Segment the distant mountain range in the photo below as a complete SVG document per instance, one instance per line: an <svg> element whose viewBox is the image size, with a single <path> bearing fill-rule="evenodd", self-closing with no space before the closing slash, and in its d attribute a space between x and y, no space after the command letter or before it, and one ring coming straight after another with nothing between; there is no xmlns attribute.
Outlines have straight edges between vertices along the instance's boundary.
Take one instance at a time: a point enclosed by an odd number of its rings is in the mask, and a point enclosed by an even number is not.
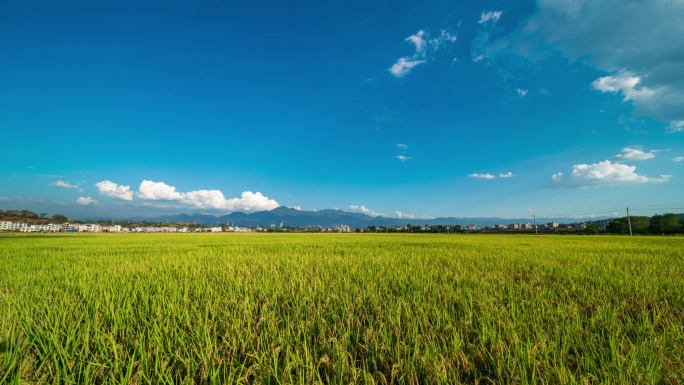
<svg viewBox="0 0 684 385"><path fill-rule="evenodd" d="M427 219L409 218L392 218L381 216L372 216L364 214L331 209L316 211L304 211L281 206L273 210L249 213L237 212L221 216L216 216L204 214L187 214L171 215L149 218L136 217L119 219L124 220L156 222L181 222L188 223L192 222L203 225L235 225L247 227L254 226L269 226L274 224L278 226L282 223L287 226L302 228L310 226L317 226L330 227L336 225L345 225L355 228L364 228L368 226L404 226L408 224L417 225L459 225L463 226L474 225L480 227L514 223L532 223L532 218L516 218L480 217L470 218L454 217ZM591 218L574 218L561 217L557 218L537 218L537 224L541 225L549 222L568 223L582 222L588 220L605 219L609 217ZM84 220L97 220L106 218L89 218Z"/></svg>

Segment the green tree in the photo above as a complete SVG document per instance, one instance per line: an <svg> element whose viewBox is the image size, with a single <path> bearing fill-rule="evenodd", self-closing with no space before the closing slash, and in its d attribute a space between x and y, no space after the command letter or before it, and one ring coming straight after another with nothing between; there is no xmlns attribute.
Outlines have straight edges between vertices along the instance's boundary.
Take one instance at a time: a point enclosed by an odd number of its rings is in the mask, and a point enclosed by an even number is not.
<svg viewBox="0 0 684 385"><path fill-rule="evenodd" d="M649 217L643 216L634 216L629 219L631 220L632 232L635 234L647 234L649 230L650 222Z"/></svg>
<svg viewBox="0 0 684 385"><path fill-rule="evenodd" d="M658 234L675 234L679 232L681 228L678 216L672 213L668 213L661 215L655 215L650 219L651 225L649 229L651 233Z"/></svg>
<svg viewBox="0 0 684 385"><path fill-rule="evenodd" d="M629 232L626 218L618 218L620 219L615 219L610 222L607 227L607 232L613 234L624 234Z"/></svg>
<svg viewBox="0 0 684 385"><path fill-rule="evenodd" d="M51 218L52 222L55 223L59 224L68 222L68 218L65 216L61 214L53 214Z"/></svg>
<svg viewBox="0 0 684 385"><path fill-rule="evenodd" d="M598 227L596 223L592 221L589 221L585 223L585 233L588 234L598 234L599 232Z"/></svg>

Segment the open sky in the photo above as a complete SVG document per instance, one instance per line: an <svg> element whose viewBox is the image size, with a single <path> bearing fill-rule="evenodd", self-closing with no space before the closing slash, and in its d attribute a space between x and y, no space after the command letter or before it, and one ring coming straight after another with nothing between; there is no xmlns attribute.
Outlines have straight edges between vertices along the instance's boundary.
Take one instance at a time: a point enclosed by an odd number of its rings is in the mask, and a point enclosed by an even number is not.
<svg viewBox="0 0 684 385"><path fill-rule="evenodd" d="M496 216L507 218L562 215L625 215L624 208L631 205L641 215L684 210L684 0L386 1L33 1L0 2L0 136L3 142L0 169L0 208L65 214L69 217L155 215L185 212L220 214L266 210L282 205L308 210L338 209L405 218Z"/></svg>

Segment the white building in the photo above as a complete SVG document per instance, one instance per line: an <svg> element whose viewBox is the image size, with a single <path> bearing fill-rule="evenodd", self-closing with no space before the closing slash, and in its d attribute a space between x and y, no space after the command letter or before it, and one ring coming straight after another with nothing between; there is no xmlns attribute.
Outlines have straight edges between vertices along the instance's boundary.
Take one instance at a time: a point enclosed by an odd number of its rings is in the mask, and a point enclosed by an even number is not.
<svg viewBox="0 0 684 385"><path fill-rule="evenodd" d="M14 230L13 222L9 221L0 221L0 231L10 231Z"/></svg>
<svg viewBox="0 0 684 385"><path fill-rule="evenodd" d="M97 224L80 224L78 228L79 233L80 232L101 232L102 230L102 226Z"/></svg>

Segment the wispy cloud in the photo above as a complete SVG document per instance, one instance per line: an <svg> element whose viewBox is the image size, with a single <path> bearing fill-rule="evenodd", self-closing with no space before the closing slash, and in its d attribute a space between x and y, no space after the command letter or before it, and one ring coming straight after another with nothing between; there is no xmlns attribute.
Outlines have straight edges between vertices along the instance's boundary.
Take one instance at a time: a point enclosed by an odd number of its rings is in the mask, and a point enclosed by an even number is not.
<svg viewBox="0 0 684 385"><path fill-rule="evenodd" d="M413 60L409 58L404 57L399 59L396 63L389 68L389 70L394 76L398 77L402 77L406 75L416 66L426 62L423 60Z"/></svg>
<svg viewBox="0 0 684 385"><path fill-rule="evenodd" d="M680 162L684 161L684 156L679 156L681 157L676 157L672 158L672 161L676 162Z"/></svg>
<svg viewBox="0 0 684 385"><path fill-rule="evenodd" d="M528 90L519 88L516 88L516 93L521 97L527 96Z"/></svg>
<svg viewBox="0 0 684 385"><path fill-rule="evenodd" d="M484 12L483 10L479 21L477 22L481 24L488 21L492 21L495 22L499 20L502 14L502 11L494 11Z"/></svg>
<svg viewBox="0 0 684 385"><path fill-rule="evenodd" d="M426 41L424 38L425 32L424 30L419 30L417 33L406 38L405 41L411 42L415 47L416 52L420 54L424 54L425 51Z"/></svg>
<svg viewBox="0 0 684 385"><path fill-rule="evenodd" d="M75 189L79 191L79 192L83 192L83 189L78 185L71 184L62 180L58 180L58 181L49 183L51 186L69 189Z"/></svg>
<svg viewBox="0 0 684 385"><path fill-rule="evenodd" d="M671 122L666 130L667 133L671 134L676 132L680 132L684 131L684 120L676 120L678 121L673 121Z"/></svg>
<svg viewBox="0 0 684 385"><path fill-rule="evenodd" d="M36 177L40 177L55 178L61 178L65 177L63 175L47 174L35 174Z"/></svg>
<svg viewBox="0 0 684 385"><path fill-rule="evenodd" d="M478 179L495 179L496 177L497 176L487 173L483 174L479 173L471 173L473 174L469 174L468 177Z"/></svg>
<svg viewBox="0 0 684 385"><path fill-rule="evenodd" d="M401 162L405 162L413 158L403 155L399 155L395 157L401 161Z"/></svg>
<svg viewBox="0 0 684 385"><path fill-rule="evenodd" d="M491 180L496 178L497 176L493 174L489 173L473 173L468 175L469 178ZM498 177L506 179L507 178L511 178L515 176L510 170L509 172L505 173L500 173Z"/></svg>
<svg viewBox="0 0 684 385"><path fill-rule="evenodd" d="M397 148L402 149L408 149L408 146L405 144L397 144L397 146L396 144Z"/></svg>
<svg viewBox="0 0 684 385"><path fill-rule="evenodd" d="M410 73L413 68L430 60L434 57L435 52L441 49L446 44L456 42L457 38L445 29L440 30L440 34L434 38L430 38L430 34L426 30L422 29L403 40L413 45L415 52L413 55L400 58L387 70L396 77L403 77Z"/></svg>

